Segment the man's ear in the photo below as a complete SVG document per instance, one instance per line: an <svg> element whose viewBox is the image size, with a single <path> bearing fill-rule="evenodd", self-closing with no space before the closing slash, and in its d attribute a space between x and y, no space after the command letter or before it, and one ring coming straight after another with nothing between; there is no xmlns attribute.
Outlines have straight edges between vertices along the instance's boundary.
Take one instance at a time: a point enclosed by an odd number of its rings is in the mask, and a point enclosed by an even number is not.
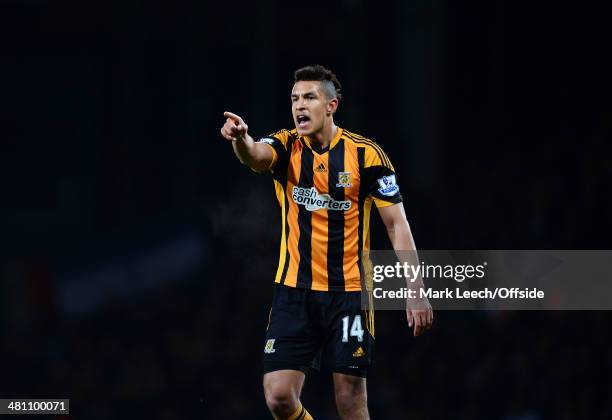
<svg viewBox="0 0 612 420"><path fill-rule="evenodd" d="M334 98L328 102L327 105L326 110L326 114L329 116L335 114L336 111L338 107L339 102L337 98Z"/></svg>

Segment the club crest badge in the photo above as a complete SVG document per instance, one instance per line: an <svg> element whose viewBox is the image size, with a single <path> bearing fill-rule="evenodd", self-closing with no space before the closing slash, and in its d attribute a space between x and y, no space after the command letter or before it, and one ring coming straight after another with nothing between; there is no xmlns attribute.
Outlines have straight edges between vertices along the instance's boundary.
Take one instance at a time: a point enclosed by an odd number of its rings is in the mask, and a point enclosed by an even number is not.
<svg viewBox="0 0 612 420"><path fill-rule="evenodd" d="M350 172L338 172L338 182L335 187L346 188L350 187L352 186L351 181Z"/></svg>
<svg viewBox="0 0 612 420"><path fill-rule="evenodd" d="M276 349L274 347L275 339L270 339L268 340L267 341L264 349L264 353L269 354L275 353Z"/></svg>

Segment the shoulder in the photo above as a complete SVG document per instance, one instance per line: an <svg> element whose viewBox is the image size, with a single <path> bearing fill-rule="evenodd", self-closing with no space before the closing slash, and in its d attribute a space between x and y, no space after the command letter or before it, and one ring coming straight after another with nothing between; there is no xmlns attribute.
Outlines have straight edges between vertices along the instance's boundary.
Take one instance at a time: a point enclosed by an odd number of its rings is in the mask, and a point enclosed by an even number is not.
<svg viewBox="0 0 612 420"><path fill-rule="evenodd" d="M393 167L389 159L381 146L372 139L344 129L343 134L347 141L355 145L356 147L365 149L364 163L366 168L374 166L384 166L393 170Z"/></svg>
<svg viewBox="0 0 612 420"><path fill-rule="evenodd" d="M273 139L278 141L282 143L286 148L289 141L294 140L298 137L296 129L289 130L285 129L281 129L264 137L262 140L265 141L265 139Z"/></svg>

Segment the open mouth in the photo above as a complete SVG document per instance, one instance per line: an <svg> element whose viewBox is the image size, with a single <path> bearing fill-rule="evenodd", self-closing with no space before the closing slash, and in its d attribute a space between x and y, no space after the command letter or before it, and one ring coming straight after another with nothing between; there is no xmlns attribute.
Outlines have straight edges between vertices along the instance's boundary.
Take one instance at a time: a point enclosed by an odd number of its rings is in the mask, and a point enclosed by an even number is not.
<svg viewBox="0 0 612 420"><path fill-rule="evenodd" d="M308 124L310 120L310 119L308 116L304 115L298 115L296 118L298 127L301 128L305 128Z"/></svg>

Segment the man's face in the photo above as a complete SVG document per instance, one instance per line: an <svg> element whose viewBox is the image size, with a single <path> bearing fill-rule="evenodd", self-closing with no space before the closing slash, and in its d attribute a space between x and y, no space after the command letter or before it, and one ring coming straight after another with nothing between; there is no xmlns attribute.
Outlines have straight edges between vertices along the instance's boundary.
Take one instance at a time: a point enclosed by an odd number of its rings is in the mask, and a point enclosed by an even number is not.
<svg viewBox="0 0 612 420"><path fill-rule="evenodd" d="M321 87L321 83L317 81L297 81L294 85L291 95L293 119L299 135L311 135L319 131L323 128L326 118L331 116L337 102L337 100L328 100L324 92Z"/></svg>

